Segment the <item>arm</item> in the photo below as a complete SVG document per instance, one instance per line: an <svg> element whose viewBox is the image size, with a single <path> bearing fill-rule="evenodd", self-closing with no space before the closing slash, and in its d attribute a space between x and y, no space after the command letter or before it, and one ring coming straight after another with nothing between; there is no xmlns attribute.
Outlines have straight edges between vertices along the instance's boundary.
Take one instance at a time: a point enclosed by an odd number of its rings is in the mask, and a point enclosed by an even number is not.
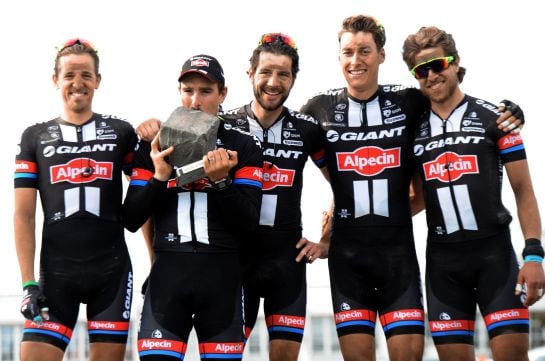
<svg viewBox="0 0 545 361"><path fill-rule="evenodd" d="M535 239L539 240L541 236L541 222L536 198L533 189L529 171L527 160L519 160L506 163L505 166L511 187L512 187L515 197L518 215L523 235L526 240L531 239ZM526 284L527 298L526 296L525 306L530 306L539 299L538 290L545 288L545 276L541 262L525 262L519 271L517 291L522 287L522 284Z"/></svg>
<svg viewBox="0 0 545 361"><path fill-rule="evenodd" d="M140 147L135 156L135 165L128 190L123 205L123 215L124 225L130 232L136 232L139 228L143 226L151 215L154 201L157 195L166 189L166 184L172 172L172 167L166 162L165 157L172 153L174 147L170 147L162 151L160 149L158 134L151 144L151 149L148 156L146 153L148 148L147 143L140 143Z"/></svg>
<svg viewBox="0 0 545 361"><path fill-rule="evenodd" d="M139 124L135 130L140 139L151 142L159 132L161 124L161 121L155 118L151 118L146 120Z"/></svg>
<svg viewBox="0 0 545 361"><path fill-rule="evenodd" d="M15 192L14 223L15 245L23 284L30 281L35 281L35 273L34 266L36 241L35 240L35 221L37 190L34 188L16 188Z"/></svg>
<svg viewBox="0 0 545 361"><path fill-rule="evenodd" d="M413 216L417 214L425 209L425 204L423 194L423 188L422 181L419 175L416 172L413 176L410 186L410 199L411 215Z"/></svg>

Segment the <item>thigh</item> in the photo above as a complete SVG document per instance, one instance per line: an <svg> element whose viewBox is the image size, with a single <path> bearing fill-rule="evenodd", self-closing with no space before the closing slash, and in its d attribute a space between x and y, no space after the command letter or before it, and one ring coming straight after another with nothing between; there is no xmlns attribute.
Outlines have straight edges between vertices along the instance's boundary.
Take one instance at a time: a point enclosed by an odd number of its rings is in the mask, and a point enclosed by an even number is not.
<svg viewBox="0 0 545 361"><path fill-rule="evenodd" d="M199 342L200 357L212 360L228 358L234 360L242 359L243 345L243 330L242 293L239 255L228 253L223 254L211 254L201 255L200 263L197 268L199 271L195 278L195 302L194 325Z"/></svg>
<svg viewBox="0 0 545 361"><path fill-rule="evenodd" d="M25 319L22 341L39 342L54 346L64 352L71 339L74 327L76 323L79 311L79 307L82 300L82 291L81 276L78 269L78 265L60 261L56 262L48 259L46 257L41 259L40 286L46 299L46 304L49 308L49 320L41 323L36 323Z"/></svg>
<svg viewBox="0 0 545 361"><path fill-rule="evenodd" d="M184 358L186 351L189 334L193 325L192 315L193 311L190 296L193 290L189 274L192 267L191 260L186 254L174 255L157 254L156 259L149 274L148 285L144 300L138 336L138 352L141 360L165 360L174 359L179 360Z"/></svg>
<svg viewBox="0 0 545 361"><path fill-rule="evenodd" d="M306 263L303 262L299 263L295 261L295 256L294 252L288 252L287 254L275 260L271 261L274 276L263 284L265 289L264 296L264 310L270 339L288 340L292 341L301 342L303 337L305 323L306 311L307 290L306 285Z"/></svg>
<svg viewBox="0 0 545 361"><path fill-rule="evenodd" d="M86 278L93 280L94 284L87 293L87 313L89 338L89 342L114 343L125 344L127 341L131 309L133 285L133 274L128 252L122 251L99 260L89 267L86 273Z"/></svg>
<svg viewBox="0 0 545 361"><path fill-rule="evenodd" d="M497 239L487 252L488 256L483 262L483 267L477 288L477 298L480 309L485 321L490 338L505 334L520 333L529 334L529 310L523 305L525 294L515 295L514 292L517 281L519 269L517 259L507 234Z"/></svg>
<svg viewBox="0 0 545 361"><path fill-rule="evenodd" d="M428 244L426 270L426 293L428 309L428 316L431 335L436 345L461 343L473 346L474 326L476 307L476 294L475 289L478 270L475 266L471 264L460 250L461 246L454 244L444 245Z"/></svg>

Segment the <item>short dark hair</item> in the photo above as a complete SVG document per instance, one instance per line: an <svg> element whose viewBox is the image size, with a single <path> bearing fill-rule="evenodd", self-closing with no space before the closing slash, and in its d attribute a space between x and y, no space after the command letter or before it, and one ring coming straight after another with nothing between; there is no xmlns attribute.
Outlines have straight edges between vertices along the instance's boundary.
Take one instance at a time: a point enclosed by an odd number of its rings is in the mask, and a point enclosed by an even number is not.
<svg viewBox="0 0 545 361"><path fill-rule="evenodd" d="M299 69L299 56L297 51L289 45L278 39L279 40L258 45L254 50L250 59L250 64L252 71L256 70L259 63L259 57L262 52L275 54L280 55L285 55L291 58L292 62L292 74L295 79Z"/></svg>
<svg viewBox="0 0 545 361"><path fill-rule="evenodd" d="M61 57L73 54L79 55L80 54L89 54L93 58L95 66L95 74L98 75L99 73L99 59L98 54L96 50L79 42L77 42L72 45L65 47L58 51L55 59L54 68L54 72L57 76L59 72L59 61Z"/></svg>
<svg viewBox="0 0 545 361"><path fill-rule="evenodd" d="M373 17L366 15L355 15L344 19L342 25L341 29L338 34L339 43L343 34L348 32L352 33L365 32L371 33L376 44L379 50L383 48L386 41L386 37L384 27L378 20Z"/></svg>
<svg viewBox="0 0 545 361"><path fill-rule="evenodd" d="M441 47L447 56L454 56L454 62L459 63L459 57L455 42L451 34L434 26L430 26L428 27L422 27L415 33L408 36L404 42L402 54L403 54L403 58L409 69L412 69L416 64L416 55L421 51L430 48ZM466 70L464 67L459 66L459 70L457 74L459 82L462 83Z"/></svg>

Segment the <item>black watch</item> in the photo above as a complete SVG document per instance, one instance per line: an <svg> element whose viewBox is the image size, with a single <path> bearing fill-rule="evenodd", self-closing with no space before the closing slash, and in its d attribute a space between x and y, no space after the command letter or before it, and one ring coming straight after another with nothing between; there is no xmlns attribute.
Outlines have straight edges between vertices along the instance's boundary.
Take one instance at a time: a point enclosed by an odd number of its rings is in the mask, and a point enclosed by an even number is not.
<svg viewBox="0 0 545 361"><path fill-rule="evenodd" d="M227 188L228 188L231 183L231 179L228 175L227 177L221 179L217 181L212 181L211 183L213 188L219 191L223 190Z"/></svg>

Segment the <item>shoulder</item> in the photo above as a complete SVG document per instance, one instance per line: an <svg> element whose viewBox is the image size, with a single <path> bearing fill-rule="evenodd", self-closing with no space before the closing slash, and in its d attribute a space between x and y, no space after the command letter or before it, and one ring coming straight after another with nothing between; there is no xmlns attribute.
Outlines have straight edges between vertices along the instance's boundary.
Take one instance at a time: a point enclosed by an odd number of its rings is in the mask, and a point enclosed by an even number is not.
<svg viewBox="0 0 545 361"><path fill-rule="evenodd" d="M302 113L298 111L290 109L287 109L289 115L291 119L297 120L297 122L296 123L305 125L307 124L311 124L318 125L318 123L316 119L312 116L311 115Z"/></svg>
<svg viewBox="0 0 545 361"><path fill-rule="evenodd" d="M261 144L258 138L247 131L241 129L234 126L228 122L222 121L219 128L218 132L218 136L223 139L227 146L234 147L256 146L260 148Z"/></svg>

